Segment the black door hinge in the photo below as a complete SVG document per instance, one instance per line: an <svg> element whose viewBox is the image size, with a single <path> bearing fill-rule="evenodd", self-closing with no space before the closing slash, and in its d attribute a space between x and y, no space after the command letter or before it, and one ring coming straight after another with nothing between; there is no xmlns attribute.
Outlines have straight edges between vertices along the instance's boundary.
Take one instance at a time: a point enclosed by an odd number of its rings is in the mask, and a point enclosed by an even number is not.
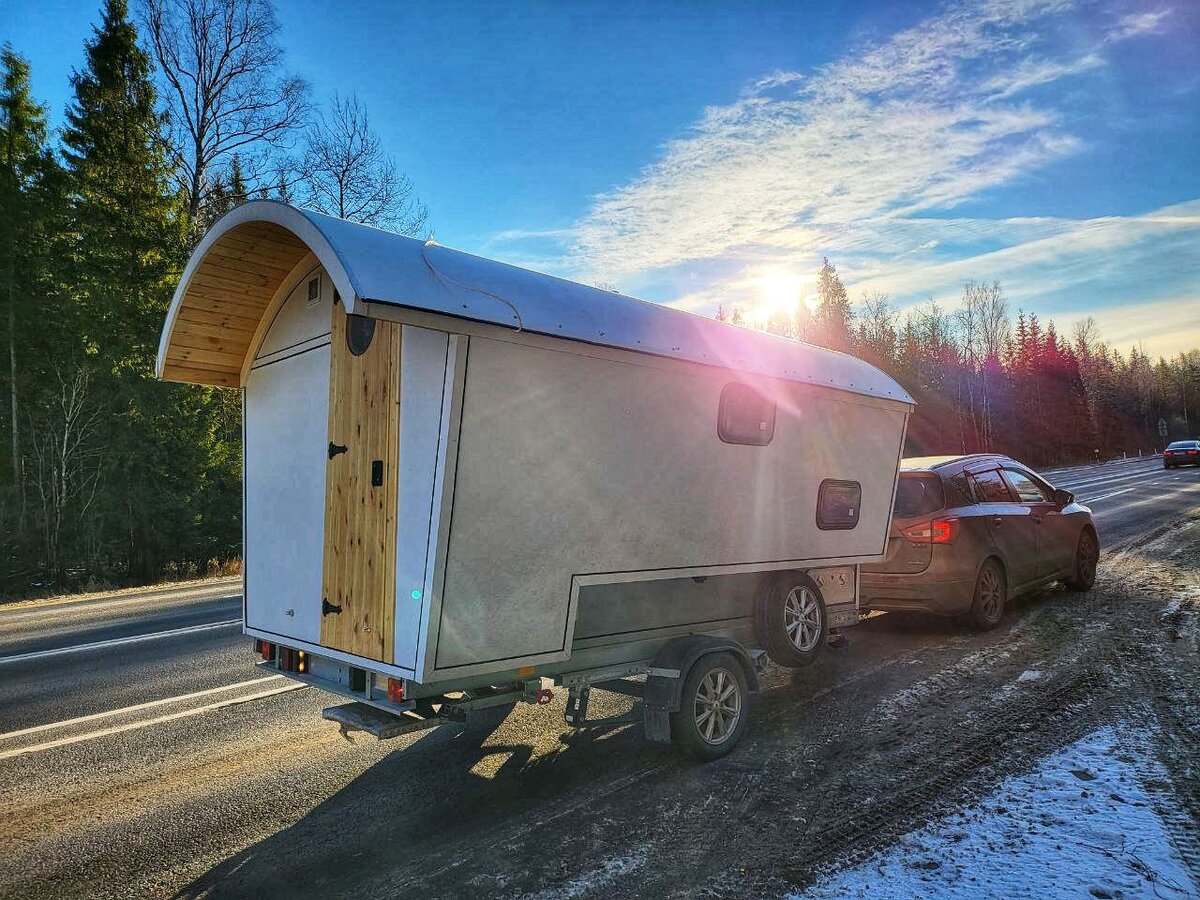
<svg viewBox="0 0 1200 900"><path fill-rule="evenodd" d="M339 614L343 611L341 605L335 605L330 603L327 598L323 598L322 609L322 616L326 616L332 613Z"/></svg>
<svg viewBox="0 0 1200 900"><path fill-rule="evenodd" d="M348 449L346 445L341 445L330 442L328 448L328 458L332 459L339 454L346 453Z"/></svg>

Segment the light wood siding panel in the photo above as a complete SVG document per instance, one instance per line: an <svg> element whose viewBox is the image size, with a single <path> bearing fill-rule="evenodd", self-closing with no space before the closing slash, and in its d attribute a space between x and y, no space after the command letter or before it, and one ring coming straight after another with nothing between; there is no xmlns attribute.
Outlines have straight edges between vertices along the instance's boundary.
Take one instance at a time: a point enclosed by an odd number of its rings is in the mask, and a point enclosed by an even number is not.
<svg viewBox="0 0 1200 900"><path fill-rule="evenodd" d="M257 327L271 300L292 269L309 253L307 246L288 230L272 223L258 222L242 225L215 242L188 282L167 347L162 374L165 380L235 387L239 385L241 372Z"/></svg>
<svg viewBox="0 0 1200 900"><path fill-rule="evenodd" d="M327 462L323 597L342 611L322 616L321 645L391 664L394 652L396 521L399 452L400 348L401 325L379 320L369 349L361 356L351 355L346 344L347 317L341 305L335 305L332 322L329 433L330 442L348 448ZM371 481L372 461L383 461L383 486L373 487Z"/></svg>

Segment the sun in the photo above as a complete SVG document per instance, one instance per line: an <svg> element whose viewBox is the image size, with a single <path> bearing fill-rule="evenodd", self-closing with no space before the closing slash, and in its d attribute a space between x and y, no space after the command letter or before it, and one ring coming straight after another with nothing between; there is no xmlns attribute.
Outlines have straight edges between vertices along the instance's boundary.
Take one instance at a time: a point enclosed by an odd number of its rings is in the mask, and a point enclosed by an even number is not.
<svg viewBox="0 0 1200 900"><path fill-rule="evenodd" d="M768 321L778 315L793 319L797 314L802 303L809 304L807 287L810 280L799 274L785 270L777 269L766 273L757 280L758 295L755 305L755 311L758 318Z"/></svg>

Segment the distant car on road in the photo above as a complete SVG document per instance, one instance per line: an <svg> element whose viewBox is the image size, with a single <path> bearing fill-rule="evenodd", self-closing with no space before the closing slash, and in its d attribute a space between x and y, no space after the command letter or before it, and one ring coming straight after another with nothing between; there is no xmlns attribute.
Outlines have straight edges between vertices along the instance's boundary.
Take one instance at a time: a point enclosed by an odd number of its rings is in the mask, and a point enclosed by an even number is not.
<svg viewBox="0 0 1200 900"><path fill-rule="evenodd" d="M1164 451L1163 460L1163 466L1168 469L1183 465L1200 465L1200 440L1184 440L1174 442L1168 445Z"/></svg>
<svg viewBox="0 0 1200 900"><path fill-rule="evenodd" d="M1099 555L1099 541L1089 508L1078 504L1071 492L1056 488L1028 468L1000 454L903 459L885 561L861 567L861 607L869 609L924 612L965 618L982 631L993 628L1000 622L1007 602L1017 595L1058 580L1078 591L1093 587Z"/></svg>

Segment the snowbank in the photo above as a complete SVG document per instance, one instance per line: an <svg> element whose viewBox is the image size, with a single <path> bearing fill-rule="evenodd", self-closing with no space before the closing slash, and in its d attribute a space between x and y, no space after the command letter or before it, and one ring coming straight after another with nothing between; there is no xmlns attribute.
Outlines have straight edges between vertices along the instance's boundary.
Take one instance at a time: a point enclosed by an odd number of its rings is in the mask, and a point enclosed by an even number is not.
<svg viewBox="0 0 1200 900"><path fill-rule="evenodd" d="M1200 893L1170 841L1165 825L1153 809L1144 783L1168 778L1144 742L1133 735L1105 727L1044 761L1037 772L1007 781L987 800L916 831L860 866L828 876L792 900L828 898L956 898L997 897L1198 898Z"/></svg>

